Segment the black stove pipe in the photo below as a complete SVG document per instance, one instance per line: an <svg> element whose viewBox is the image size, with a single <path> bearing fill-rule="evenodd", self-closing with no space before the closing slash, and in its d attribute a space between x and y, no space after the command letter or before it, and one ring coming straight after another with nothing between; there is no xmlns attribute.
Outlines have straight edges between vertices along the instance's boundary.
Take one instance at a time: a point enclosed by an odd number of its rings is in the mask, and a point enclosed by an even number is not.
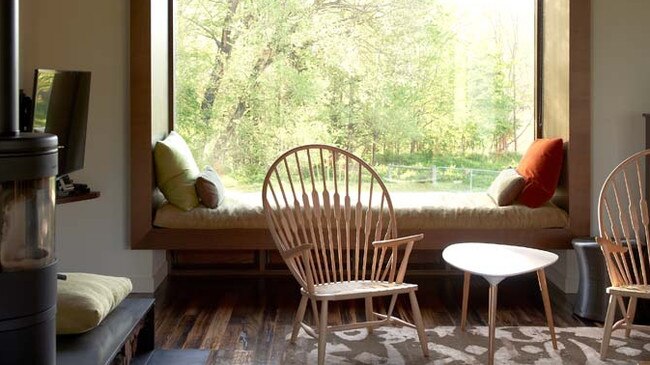
<svg viewBox="0 0 650 365"><path fill-rule="evenodd" d="M18 53L18 30L19 26L18 13L18 0L0 0L0 49L2 52L0 54L0 136L15 136L19 132L18 117L18 66L19 62Z"/></svg>

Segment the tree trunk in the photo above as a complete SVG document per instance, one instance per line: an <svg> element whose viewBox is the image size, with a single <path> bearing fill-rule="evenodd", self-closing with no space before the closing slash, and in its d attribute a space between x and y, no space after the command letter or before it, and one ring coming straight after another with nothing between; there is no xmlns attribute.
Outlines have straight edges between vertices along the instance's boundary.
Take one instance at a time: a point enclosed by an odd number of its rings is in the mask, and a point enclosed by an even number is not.
<svg viewBox="0 0 650 365"><path fill-rule="evenodd" d="M232 51L232 41L230 24L239 4L239 0L231 0L230 5L229 12L225 15L220 39L213 38L220 52L215 56L215 60L210 75L210 81L204 93L201 105L201 116L204 123L209 124L212 119L212 111L216 97L224 71L223 57L227 63Z"/></svg>
<svg viewBox="0 0 650 365"><path fill-rule="evenodd" d="M516 153L518 149L517 138L517 96L516 59L518 48L518 38L517 33L515 30L514 35L513 43L511 47L511 69L512 81L511 83L513 91L512 97L513 99L513 132L512 130L513 135L514 151ZM513 25L513 29L517 28L516 21Z"/></svg>
<svg viewBox="0 0 650 365"><path fill-rule="evenodd" d="M246 92L240 95L236 106L227 122L224 135L223 134L222 146L224 146L226 151L229 151L229 147L233 142L236 143L235 138L236 121L240 120L246 113L250 109L247 101L250 97L250 93ZM259 77L273 61L273 52L269 46L263 53L257 61L249 77L250 87L246 88L249 90L253 90L257 88L259 84Z"/></svg>
<svg viewBox="0 0 650 365"><path fill-rule="evenodd" d="M210 75L210 80L206 89L204 93L203 98L201 104L201 118L205 124L209 124L212 119L212 111L217 92L220 84L221 79L223 75L223 67L219 53L215 58L215 59Z"/></svg>
<svg viewBox="0 0 650 365"><path fill-rule="evenodd" d="M516 72L516 68L514 62L514 58L513 56L512 69L512 88L513 92L512 96L513 100L513 112L512 129L513 137L514 151L516 154L518 149L517 142L517 103Z"/></svg>

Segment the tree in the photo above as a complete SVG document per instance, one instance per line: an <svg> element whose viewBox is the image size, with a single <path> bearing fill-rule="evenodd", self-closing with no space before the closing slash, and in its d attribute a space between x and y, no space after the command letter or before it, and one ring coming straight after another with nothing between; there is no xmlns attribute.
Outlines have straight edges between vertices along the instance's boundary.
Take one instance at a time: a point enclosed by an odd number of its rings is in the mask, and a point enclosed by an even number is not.
<svg viewBox="0 0 650 365"><path fill-rule="evenodd" d="M504 53L506 42L498 46L493 38L481 52L480 64L464 67L455 62L469 51L458 36L458 20L448 2L436 0L177 0L176 95L176 128L188 140L197 161L214 166L223 174L247 184L259 184L268 165L279 152L300 144L318 142L338 145L377 165L389 160L426 164L441 156L462 156L473 153L488 154L509 151L516 138L526 104L523 99L520 57L518 42Z"/></svg>

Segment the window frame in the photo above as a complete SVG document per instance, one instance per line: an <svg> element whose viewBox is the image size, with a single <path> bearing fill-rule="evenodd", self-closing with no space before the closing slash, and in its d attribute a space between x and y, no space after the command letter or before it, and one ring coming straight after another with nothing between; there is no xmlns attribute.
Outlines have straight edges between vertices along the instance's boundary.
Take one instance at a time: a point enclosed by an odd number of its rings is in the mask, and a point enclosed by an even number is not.
<svg viewBox="0 0 650 365"><path fill-rule="evenodd" d="M568 144L561 187L566 190L565 197L569 215L569 227L565 229L479 231L471 229L427 232L421 249L440 249L451 239L465 238L499 241L505 243L524 243L530 247L551 248L571 248L571 238L590 235L591 212L591 33L591 0L538 0L538 10L546 3L554 2L537 16L537 42L548 45L551 56L558 50L553 48L557 42L568 51L561 54L567 57L559 60L549 56L545 59L546 49L538 49L537 70L537 99L538 137L563 137ZM130 216L130 249L273 249L268 230L233 229L229 230L183 230L153 227L154 212L161 204L160 194L156 188L152 149L154 144L165 137L173 128L174 105L173 82L168 82L173 76L173 37L167 36L173 29L173 18L168 11L174 6L166 1L130 1L130 26L129 80L130 115L129 128L130 150ZM539 87L547 80L542 72L549 68L559 69L565 74L560 86L550 83L548 91ZM569 106L558 115L554 110L541 110L546 99L553 100L558 97ZM171 65L163 76L154 66L161 56ZM159 92L154 96L154 86L163 88L163 93L168 93L166 98L161 98ZM160 42L158 34L164 34L171 42ZM564 27L547 26L560 19ZM161 120L161 108L168 114L167 120ZM161 18L161 13L165 13L166 21ZM557 77L550 72L547 77Z"/></svg>

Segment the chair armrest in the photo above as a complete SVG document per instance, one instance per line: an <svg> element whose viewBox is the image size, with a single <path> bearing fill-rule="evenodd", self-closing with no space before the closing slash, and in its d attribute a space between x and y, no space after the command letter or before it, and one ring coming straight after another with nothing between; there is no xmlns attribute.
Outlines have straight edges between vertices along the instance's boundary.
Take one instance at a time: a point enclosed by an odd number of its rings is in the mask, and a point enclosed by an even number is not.
<svg viewBox="0 0 650 365"><path fill-rule="evenodd" d="M286 259L290 259L298 255L302 254L303 251L312 249L313 245L314 244L308 243L304 244L302 244L295 247L289 249L283 252L281 252L281 256L286 260Z"/></svg>
<svg viewBox="0 0 650 365"><path fill-rule="evenodd" d="M373 245L375 249L380 248L383 250L387 248L393 250L385 270L383 270L383 274L378 273L378 278L383 281L385 276L389 273L388 277L390 282L394 282L401 284L403 281L411 252L415 241L423 240L423 234L417 234L415 235L408 236L385 240L374 241ZM397 250L400 245L405 245L404 254L398 269L397 266ZM383 261L383 255L380 261ZM381 272L382 268L378 271Z"/></svg>
<svg viewBox="0 0 650 365"><path fill-rule="evenodd" d="M609 239L601 237L596 237L596 239L597 243L601 246L606 253L624 253L628 251L628 248L614 244Z"/></svg>
<svg viewBox="0 0 650 365"><path fill-rule="evenodd" d="M391 239L375 241L372 243L374 247L378 248L387 247L397 246L411 242L419 241L423 239L423 234L417 234L415 235L407 236Z"/></svg>
<svg viewBox="0 0 650 365"><path fill-rule="evenodd" d="M626 276L624 270L627 270L627 266L625 266L625 262L626 258L622 255L627 252L628 248L614 244L610 239L603 237L596 237L596 241L600 245L605 257L605 262L612 286L619 286L624 285L630 281ZM630 275L628 271L627 275Z"/></svg>
<svg viewBox="0 0 650 365"><path fill-rule="evenodd" d="M301 286L310 294L314 294L314 278L312 277L311 264L311 256L309 251L313 248L314 245L310 243L305 243L280 252L283 259L291 272L298 281Z"/></svg>

